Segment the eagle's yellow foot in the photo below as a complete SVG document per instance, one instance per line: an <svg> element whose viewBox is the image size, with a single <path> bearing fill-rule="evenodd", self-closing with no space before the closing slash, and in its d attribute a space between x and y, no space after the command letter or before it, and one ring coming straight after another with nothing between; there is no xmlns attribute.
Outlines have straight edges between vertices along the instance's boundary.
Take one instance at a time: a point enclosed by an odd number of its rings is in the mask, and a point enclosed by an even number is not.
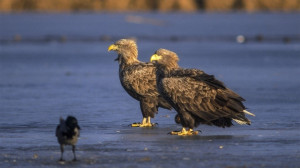
<svg viewBox="0 0 300 168"><path fill-rule="evenodd" d="M129 125L132 127L153 127L157 125L157 123L144 123L146 124L138 123L133 123Z"/></svg>
<svg viewBox="0 0 300 168"><path fill-rule="evenodd" d="M180 131L173 131L171 132L167 133L173 135L178 135Z"/></svg>
<svg viewBox="0 0 300 168"><path fill-rule="evenodd" d="M139 122L137 123L133 123L129 126L134 127L140 127L141 123Z"/></svg>
<svg viewBox="0 0 300 168"><path fill-rule="evenodd" d="M199 131L193 131L193 129L189 129L188 131L189 135L198 135ZM200 132L201 132L201 131L200 130Z"/></svg>
<svg viewBox="0 0 300 168"><path fill-rule="evenodd" d="M152 127L156 125L156 123L144 123L146 124L142 124L138 127Z"/></svg>
<svg viewBox="0 0 300 168"><path fill-rule="evenodd" d="M146 118L143 118L142 123L135 123L131 124L131 127L152 127L158 124L154 123L151 123L150 121L150 117Z"/></svg>
<svg viewBox="0 0 300 168"><path fill-rule="evenodd" d="M193 131L192 129L189 129L187 132L185 128L181 128L183 129L180 131L173 131L169 133L172 135L184 136L189 135L196 135L200 132L197 131Z"/></svg>

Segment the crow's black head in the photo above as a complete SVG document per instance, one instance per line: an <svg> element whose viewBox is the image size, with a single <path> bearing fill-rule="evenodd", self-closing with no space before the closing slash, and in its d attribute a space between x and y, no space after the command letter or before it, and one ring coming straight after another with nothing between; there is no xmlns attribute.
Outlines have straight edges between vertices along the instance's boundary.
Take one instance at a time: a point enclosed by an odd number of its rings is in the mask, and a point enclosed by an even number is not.
<svg viewBox="0 0 300 168"><path fill-rule="evenodd" d="M80 129L80 128L78 124L78 122L76 118L72 116L68 116L66 120L66 126L72 129L76 128Z"/></svg>

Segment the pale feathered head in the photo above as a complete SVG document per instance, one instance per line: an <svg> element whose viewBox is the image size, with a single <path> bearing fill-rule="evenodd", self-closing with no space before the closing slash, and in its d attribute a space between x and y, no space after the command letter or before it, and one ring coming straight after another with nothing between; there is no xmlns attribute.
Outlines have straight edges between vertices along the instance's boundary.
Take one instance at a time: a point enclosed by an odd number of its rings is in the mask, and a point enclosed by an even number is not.
<svg viewBox="0 0 300 168"><path fill-rule="evenodd" d="M138 51L137 46L135 41L131 39L121 39L116 42L108 47L108 51L116 51L118 54L118 58L114 60L119 61L120 64L123 61L125 61L125 63L130 63L136 61L138 56Z"/></svg>
<svg viewBox="0 0 300 168"><path fill-rule="evenodd" d="M154 55L152 55L150 60L151 62L159 64L164 66L168 68L176 68L178 67L178 63L179 59L176 53L166 49L160 49L156 51Z"/></svg>

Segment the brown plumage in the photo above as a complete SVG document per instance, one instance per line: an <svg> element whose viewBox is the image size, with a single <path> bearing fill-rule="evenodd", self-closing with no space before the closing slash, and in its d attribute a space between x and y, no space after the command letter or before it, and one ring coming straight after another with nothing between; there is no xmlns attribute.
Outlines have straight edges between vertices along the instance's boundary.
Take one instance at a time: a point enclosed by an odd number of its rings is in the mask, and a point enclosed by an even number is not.
<svg viewBox="0 0 300 168"><path fill-rule="evenodd" d="M140 102L140 106L143 117L142 124L132 124L132 126L137 126L142 127L149 126L153 126L150 121L158 111L158 106L167 109L173 108L159 94L157 90L156 83L156 67L151 63L146 63L138 61L138 50L135 41L128 39L122 39L109 46L108 51L112 50L117 52L118 56L116 60L119 64L119 76L121 84L128 94Z"/></svg>
<svg viewBox="0 0 300 168"><path fill-rule="evenodd" d="M220 127L229 127L233 125L231 120L233 120L240 124L246 124L250 125L251 122L245 116L245 114L253 115L252 113L248 112L242 102L244 99L240 96L228 88L220 81L216 79L213 75L209 75L202 71L197 69L186 69L180 68L177 62L179 61L177 54L171 51L164 49L160 49L155 52L150 61L154 62L157 67L157 85L159 93L167 100L178 113L174 120L183 126L183 130L178 133L172 132L175 134L184 135L189 134L193 134L192 129L200 124L214 125ZM190 130L186 132L185 128L189 128Z"/></svg>

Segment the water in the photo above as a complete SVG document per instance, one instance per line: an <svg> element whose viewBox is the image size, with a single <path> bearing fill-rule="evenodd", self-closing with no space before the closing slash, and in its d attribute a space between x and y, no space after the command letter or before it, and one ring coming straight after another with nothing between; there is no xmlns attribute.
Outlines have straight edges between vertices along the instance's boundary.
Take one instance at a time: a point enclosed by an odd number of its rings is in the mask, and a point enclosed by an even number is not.
<svg viewBox="0 0 300 168"><path fill-rule="evenodd" d="M300 167L300 120L300 78L300 29L299 14L274 13L270 14L261 13L257 14L232 13L206 14L202 13L188 14L172 13L168 14L154 13L145 13L111 14L107 13L55 14L46 14L25 13L21 14L0 14L0 167L168 167L172 166L179 167ZM118 64L114 61L116 54L107 52L107 48L113 41L125 37L137 37L140 60L147 61L157 48L168 48L178 53L181 67L199 68L215 76L246 99L245 104L251 112L255 113L257 117L248 117L253 121L251 126L235 126L227 129L205 126L196 128L202 131L200 135L192 137L182 137L167 135L169 131L181 129L174 122L175 112L161 109L153 121L159 124L156 128L132 128L127 125L142 120L138 102L132 99L121 87L118 77ZM77 117L82 128L81 137L78 143L78 162L58 162L60 153L54 132L60 116L65 117L72 114ZM235 41L238 34L247 37L247 43L241 45ZM65 160L72 160L71 148L66 148Z"/></svg>

